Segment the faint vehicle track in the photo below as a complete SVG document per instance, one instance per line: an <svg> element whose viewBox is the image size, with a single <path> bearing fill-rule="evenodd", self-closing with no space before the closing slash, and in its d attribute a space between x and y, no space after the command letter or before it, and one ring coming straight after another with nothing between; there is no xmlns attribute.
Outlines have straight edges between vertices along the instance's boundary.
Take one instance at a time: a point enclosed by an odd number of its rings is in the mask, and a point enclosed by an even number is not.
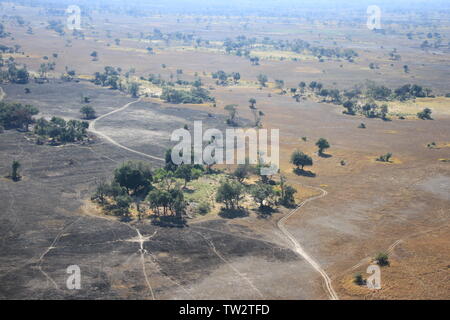
<svg viewBox="0 0 450 320"><path fill-rule="evenodd" d="M324 280L325 286L331 300L335 300L339 299L331 284L331 280L324 270L320 266L319 264L306 253L299 243L287 229L286 230L285 224L289 218L295 214L302 207L309 202L326 196L328 193L324 190L320 188L314 188L321 191L321 195L310 198L302 202L297 208L293 210L287 215L278 221L277 225L280 231L284 234L285 238L293 244L295 252L305 259L317 272L319 272ZM111 143L125 150L159 161L166 161L163 158L157 157L131 149L120 144L108 136L95 129L96 122L108 116L126 109L135 103L142 101L139 99L129 103L120 108L99 117L92 121L90 131L99 135ZM209 240L199 233L208 243L216 255L249 283L252 288L262 297L261 292L252 284L248 278L243 275L236 269L218 253L213 243ZM144 268L144 273L148 286L149 284ZM136 230L139 235L139 231L137 228Z"/></svg>
<svg viewBox="0 0 450 320"><path fill-rule="evenodd" d="M217 250L213 242L209 239L200 233L196 232L198 234L205 240L210 247L211 249L217 257L221 260L229 267L239 276L248 283L251 288L262 298L264 297L258 288L255 287L255 286L248 277L244 274L243 274L237 269L220 254Z"/></svg>
<svg viewBox="0 0 450 320"><path fill-rule="evenodd" d="M89 130L93 133L98 135L102 137L106 140L120 148L121 148L130 152L135 153L148 158L155 160L161 161L165 161L164 159L160 157L154 156L134 150L124 146L121 144L117 142L107 135L99 131L95 128L96 123L100 120L111 115L124 110L136 103L141 101L141 99L138 99L138 100L131 102L127 104L122 107L112 111L97 118L91 122Z"/></svg>
<svg viewBox="0 0 450 320"><path fill-rule="evenodd" d="M307 203L324 197L329 193L323 189L313 187L318 190L321 191L321 195L312 197L304 201L288 214L282 218L278 221L277 225L280 231L284 234L285 238L293 244L293 248L295 252L307 261L316 271L320 273L324 281L327 292L331 300L339 300L339 298L332 286L332 282L330 278L317 262L307 253L305 251L294 237L287 229L285 226L286 222Z"/></svg>

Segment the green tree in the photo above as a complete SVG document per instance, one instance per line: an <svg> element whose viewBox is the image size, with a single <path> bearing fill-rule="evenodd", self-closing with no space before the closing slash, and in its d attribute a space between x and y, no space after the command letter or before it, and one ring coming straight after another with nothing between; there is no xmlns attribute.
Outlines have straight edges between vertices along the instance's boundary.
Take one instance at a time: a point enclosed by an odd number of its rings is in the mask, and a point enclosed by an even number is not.
<svg viewBox="0 0 450 320"><path fill-rule="evenodd" d="M233 176L241 183L249 176L250 170L249 166L246 164L241 164L237 166L233 173Z"/></svg>
<svg viewBox="0 0 450 320"><path fill-rule="evenodd" d="M167 149L165 153L165 169L173 172L177 170L178 165L175 164L172 160L172 149L170 148L171 149Z"/></svg>
<svg viewBox="0 0 450 320"><path fill-rule="evenodd" d="M297 166L297 170L301 168L302 172L304 168L306 166L311 166L313 165L313 161L311 157L298 150L297 150L293 152L291 156L290 162L296 166Z"/></svg>
<svg viewBox="0 0 450 320"><path fill-rule="evenodd" d="M267 184L260 182L258 182L250 188L250 193L256 203L258 203L260 209L268 208L272 208L276 203L278 194L277 193L274 189L272 185Z"/></svg>
<svg viewBox="0 0 450 320"><path fill-rule="evenodd" d="M319 155L323 155L323 151L331 147L330 146L329 142L326 139L322 138L321 138L316 142L316 146L317 146L319 150L318 151Z"/></svg>
<svg viewBox="0 0 450 320"><path fill-rule="evenodd" d="M137 98L139 93L139 84L135 82L130 83L129 92L133 98Z"/></svg>
<svg viewBox="0 0 450 320"><path fill-rule="evenodd" d="M126 195L121 195L116 198L116 206L115 213L120 214L118 215L128 216L129 212L129 209L132 202L132 198L128 195L124 194Z"/></svg>
<svg viewBox="0 0 450 320"><path fill-rule="evenodd" d="M251 98L250 100L249 98L250 108L251 109L255 109L256 107L255 108L256 102L257 102L255 98Z"/></svg>
<svg viewBox="0 0 450 320"><path fill-rule="evenodd" d="M20 179L20 175L19 175L18 171L21 166L20 162L16 160L15 159L12 163L11 168L12 168L11 172L11 176L12 180L17 181Z"/></svg>
<svg viewBox="0 0 450 320"><path fill-rule="evenodd" d="M224 203L227 210L235 210L239 208L239 204L244 195L244 188L239 182L235 181L223 181L220 185L217 191L216 196L216 201L220 203Z"/></svg>
<svg viewBox="0 0 450 320"><path fill-rule="evenodd" d="M428 108L424 108L421 112L417 113L417 117L420 119L425 120L432 120L431 113L432 115L432 110Z"/></svg>
<svg viewBox="0 0 450 320"><path fill-rule="evenodd" d="M226 105L224 109L229 113L229 117L227 120L227 124L234 126L238 123L236 121L237 109L237 105L235 104L228 104L230 105Z"/></svg>
<svg viewBox="0 0 450 320"><path fill-rule="evenodd" d="M86 105L81 108L80 111L81 114L84 119L95 119L96 117L96 113L93 107Z"/></svg>
<svg viewBox="0 0 450 320"><path fill-rule="evenodd" d="M149 166L141 162L128 161L115 170L114 175L114 179L118 184L126 189L128 194L132 193L134 195L147 193L151 188L151 183L153 179L153 175L151 170Z"/></svg>
<svg viewBox="0 0 450 320"><path fill-rule="evenodd" d="M195 168L191 165L187 164L183 164L179 166L175 172L175 176L178 178L184 179L184 188L186 188L188 182L197 179L201 176L201 170Z"/></svg>
<svg viewBox="0 0 450 320"><path fill-rule="evenodd" d="M268 78L267 76L263 74L259 74L257 78L258 81L262 87L266 87L267 81L268 83Z"/></svg>
<svg viewBox="0 0 450 320"><path fill-rule="evenodd" d="M375 258L375 259L378 265L383 266L389 265L389 261L388 254L383 252L379 252Z"/></svg>
<svg viewBox="0 0 450 320"><path fill-rule="evenodd" d="M280 203L288 207L292 206L295 204L295 200L294 196L297 191L296 189L291 186L287 185L286 184L286 177L282 175L281 174L280 181L280 186L281 192Z"/></svg>

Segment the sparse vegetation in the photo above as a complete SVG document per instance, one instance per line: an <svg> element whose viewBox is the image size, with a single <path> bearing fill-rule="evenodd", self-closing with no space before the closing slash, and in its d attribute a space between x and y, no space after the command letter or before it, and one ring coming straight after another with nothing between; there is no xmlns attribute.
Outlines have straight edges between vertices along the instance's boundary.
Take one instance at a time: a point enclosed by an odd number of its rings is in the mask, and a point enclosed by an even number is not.
<svg viewBox="0 0 450 320"><path fill-rule="evenodd" d="M381 252L380 253L379 252L375 258L376 263L381 266L385 266L389 265L389 258L387 253Z"/></svg>
<svg viewBox="0 0 450 320"><path fill-rule="evenodd" d="M379 156L376 160L376 161L383 162L390 162L392 157L392 153L387 153L387 154Z"/></svg>

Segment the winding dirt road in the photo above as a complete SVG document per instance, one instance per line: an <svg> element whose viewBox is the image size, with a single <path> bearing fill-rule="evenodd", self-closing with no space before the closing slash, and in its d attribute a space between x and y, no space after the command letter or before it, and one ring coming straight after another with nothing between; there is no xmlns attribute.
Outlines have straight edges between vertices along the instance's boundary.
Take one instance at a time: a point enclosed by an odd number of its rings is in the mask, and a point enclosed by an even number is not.
<svg viewBox="0 0 450 320"><path fill-rule="evenodd" d="M279 229L283 234L287 240L291 242L293 246L293 250L310 264L316 271L320 273L324 281L325 287L329 296L331 300L339 300L339 298L332 286L331 279L327 274L315 260L306 252L295 238L287 229L285 225L288 220L303 207L306 203L325 197L328 193L324 190L320 188L314 188L322 192L319 196L315 196L304 201L288 214L282 218L278 221L277 225Z"/></svg>
<svg viewBox="0 0 450 320"><path fill-rule="evenodd" d="M288 214L278 221L277 225L286 240L293 245L293 250L313 267L323 278L326 290L331 300L339 300L339 298L332 286L331 279L318 263L307 253L295 238L287 229L285 225L288 220L303 207L306 203L325 197L328 193L323 189L315 187L310 187L320 191L321 195L312 197L304 201ZM151 159L165 162L165 159L134 150L122 145L114 140L110 137L96 129L95 126L98 121L111 115L124 110L136 103L142 101L139 98L138 100L128 103L122 107L101 116L91 122L89 130L93 133L99 135L109 142L118 147L133 153L138 154ZM140 237L139 230L135 229ZM260 293L252 284L251 286ZM147 284L150 286L147 278L146 278ZM146 275L145 270L144 273ZM152 290L150 289L153 294Z"/></svg>

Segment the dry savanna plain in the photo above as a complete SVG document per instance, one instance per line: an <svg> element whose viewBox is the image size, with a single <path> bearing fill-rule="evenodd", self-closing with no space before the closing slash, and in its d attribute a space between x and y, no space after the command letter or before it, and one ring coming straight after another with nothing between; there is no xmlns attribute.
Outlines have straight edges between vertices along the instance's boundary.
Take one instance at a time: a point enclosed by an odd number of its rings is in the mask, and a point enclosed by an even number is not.
<svg viewBox="0 0 450 320"><path fill-rule="evenodd" d="M404 12L383 15L383 29L372 31L366 25L365 7L361 18L337 16L278 17L150 12L146 14L82 7L81 30L69 30L64 6L38 1L34 4L1 2L0 7L1 39L1 97L0 130L0 299L450 299L450 288L450 15L448 8L435 19L417 15L417 19ZM216 165L206 170L192 169L186 182L182 173L156 170L167 166L166 150L174 144L169 140L173 131L182 127L192 130L195 121L202 121L205 128L260 128L280 130L280 171L265 182L253 170L238 178L235 166ZM99 185L111 182L117 169L130 161L151 167L153 174L152 190L147 197L123 188L99 196ZM182 209L163 210L151 200L158 187L168 181L177 185L182 198ZM359 272L367 280L367 267L375 263L379 254L384 253L389 262L381 268L381 290L372 290L354 280ZM267 200L258 206L256 189L280 195L281 180L296 190L289 205ZM12 104L31 105L40 111L19 125L3 115ZM240 190L240 204L227 211L217 195L226 181ZM59 121L84 121L89 125L77 139L62 138ZM67 290L67 266L78 265L82 275L80 290ZM310 157L314 165L295 170L291 156L297 149ZM323 137L330 146L319 154L316 142ZM15 160L20 163L17 179L12 179L11 168ZM96 114L85 118L79 110L88 105ZM404 88L408 83L421 89Z"/></svg>

